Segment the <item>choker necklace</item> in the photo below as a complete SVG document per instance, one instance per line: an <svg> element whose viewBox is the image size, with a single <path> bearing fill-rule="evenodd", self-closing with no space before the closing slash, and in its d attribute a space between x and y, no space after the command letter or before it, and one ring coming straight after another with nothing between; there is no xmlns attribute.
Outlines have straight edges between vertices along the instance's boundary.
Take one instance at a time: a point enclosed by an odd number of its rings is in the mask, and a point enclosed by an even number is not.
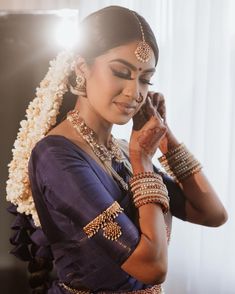
<svg viewBox="0 0 235 294"><path fill-rule="evenodd" d="M113 169L112 164L112 159L120 163L122 162L131 173L131 169L130 165L119 146L117 141L111 134L110 146L109 150L105 145L98 143L97 135L92 129L87 126L85 122L80 116L79 111L73 110L68 112L67 116L67 120L70 121L72 125L76 130L92 149L94 153L99 159L102 163L111 173L114 178L116 178L121 185L125 190L128 190L128 185L118 173Z"/></svg>

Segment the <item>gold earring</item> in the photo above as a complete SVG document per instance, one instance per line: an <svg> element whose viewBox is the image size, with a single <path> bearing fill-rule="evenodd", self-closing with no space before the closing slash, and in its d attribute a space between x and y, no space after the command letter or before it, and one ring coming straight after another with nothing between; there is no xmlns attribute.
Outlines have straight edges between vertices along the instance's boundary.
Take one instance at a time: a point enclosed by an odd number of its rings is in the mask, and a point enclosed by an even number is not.
<svg viewBox="0 0 235 294"><path fill-rule="evenodd" d="M79 96L83 96L85 97L87 96L86 89L86 81L85 77L81 75L77 75L76 78L76 85L74 86L70 85L70 91L74 94Z"/></svg>

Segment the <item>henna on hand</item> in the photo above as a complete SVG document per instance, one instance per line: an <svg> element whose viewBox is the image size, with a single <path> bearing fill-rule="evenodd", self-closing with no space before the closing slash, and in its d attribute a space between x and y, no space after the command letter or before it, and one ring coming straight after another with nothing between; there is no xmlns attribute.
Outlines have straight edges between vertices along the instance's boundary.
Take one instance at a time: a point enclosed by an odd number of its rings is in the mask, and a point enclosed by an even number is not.
<svg viewBox="0 0 235 294"><path fill-rule="evenodd" d="M137 141L139 142L140 148L141 146L148 155L153 156L156 150L159 145L159 143L161 140L166 131L166 129L162 127L157 127L150 129L146 130L142 130L141 133L137 139Z"/></svg>
<svg viewBox="0 0 235 294"><path fill-rule="evenodd" d="M148 94L151 99L153 105L155 109L160 115L167 129L166 134L162 140L159 146L160 149L163 154L167 153L167 152L176 147L179 143L179 142L174 135L168 125L166 119L166 107L164 95L160 93L156 92L149 92Z"/></svg>
<svg viewBox="0 0 235 294"><path fill-rule="evenodd" d="M159 114L154 109L151 103L151 101L149 101L150 104L146 110L147 112L148 110L148 115L155 113L148 119L148 120L140 130L135 130L133 129L131 138L130 143L130 154L134 156L135 158L139 156L139 157L152 158L152 157L156 151L159 146L162 139L165 135L166 131L166 127Z"/></svg>

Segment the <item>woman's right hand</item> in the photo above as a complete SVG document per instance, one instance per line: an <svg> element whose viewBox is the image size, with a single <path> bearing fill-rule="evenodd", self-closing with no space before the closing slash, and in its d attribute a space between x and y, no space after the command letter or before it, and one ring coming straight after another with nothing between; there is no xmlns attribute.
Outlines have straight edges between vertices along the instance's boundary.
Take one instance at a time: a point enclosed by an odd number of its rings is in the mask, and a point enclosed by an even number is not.
<svg viewBox="0 0 235 294"><path fill-rule="evenodd" d="M153 106L150 98L148 96L145 103L141 108L137 114L133 118L133 127L129 145L129 149L130 159L133 169L136 167L138 170L138 166L144 170L145 165L152 166L151 162L152 158L160 144L166 133L167 129L163 120L161 116Z"/></svg>
<svg viewBox="0 0 235 294"><path fill-rule="evenodd" d="M149 203L138 208L138 221L141 234L140 240L135 250L122 265L122 269L147 284L159 284L165 281L167 269L167 238L165 226L166 226L161 206L154 203ZM141 109L133 118L133 128L129 145L129 153L131 165L133 170L133 174L137 174L143 172L153 172L152 158L166 133L166 127L163 120L158 112L154 108L149 97L148 99Z"/></svg>

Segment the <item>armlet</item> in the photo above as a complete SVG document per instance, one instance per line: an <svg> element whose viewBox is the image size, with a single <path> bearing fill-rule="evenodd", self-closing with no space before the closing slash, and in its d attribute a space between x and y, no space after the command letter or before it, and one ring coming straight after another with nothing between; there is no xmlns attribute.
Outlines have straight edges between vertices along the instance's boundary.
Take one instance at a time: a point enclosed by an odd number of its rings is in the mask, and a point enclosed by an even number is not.
<svg viewBox="0 0 235 294"><path fill-rule="evenodd" d="M93 237L101 228L103 231L103 236L108 239L113 241L118 239L122 234L121 227L113 220L121 213L122 213L123 209L116 200L115 202L104 211L95 218L84 227L83 228L84 231L88 237L89 238Z"/></svg>

